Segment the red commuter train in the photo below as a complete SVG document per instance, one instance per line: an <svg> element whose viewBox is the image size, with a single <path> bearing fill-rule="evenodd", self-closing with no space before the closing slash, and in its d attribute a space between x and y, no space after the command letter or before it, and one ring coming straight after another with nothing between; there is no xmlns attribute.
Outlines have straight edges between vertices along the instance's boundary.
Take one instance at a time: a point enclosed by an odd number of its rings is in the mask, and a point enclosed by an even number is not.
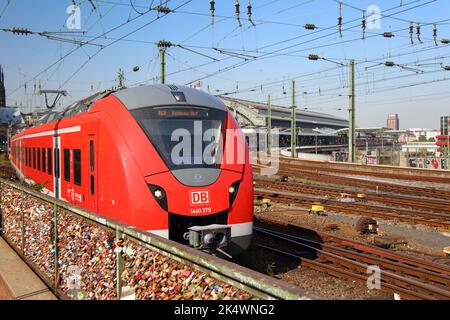
<svg viewBox="0 0 450 320"><path fill-rule="evenodd" d="M236 121L220 99L195 89L170 85L150 85L98 93L86 99L73 104L61 112L52 112L43 117L36 126L27 129L13 136L10 143L10 158L20 178L29 182L42 183L47 194L166 238L201 249L225 251L234 254L241 252L249 246L252 233L253 217L253 178L245 138Z"/></svg>

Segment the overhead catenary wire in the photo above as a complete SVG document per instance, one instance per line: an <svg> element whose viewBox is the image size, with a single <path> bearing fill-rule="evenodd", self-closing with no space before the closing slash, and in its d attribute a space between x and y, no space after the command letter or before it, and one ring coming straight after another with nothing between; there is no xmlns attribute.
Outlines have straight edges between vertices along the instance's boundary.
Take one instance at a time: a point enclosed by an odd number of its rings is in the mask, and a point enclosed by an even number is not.
<svg viewBox="0 0 450 320"><path fill-rule="evenodd" d="M299 44L300 48L297 48L301 50L296 52L288 49L280 52L273 52L277 50L261 50L257 47L253 50L249 50L239 49L239 50L231 48L226 48L226 45L221 46L224 48L215 47L220 50L215 50L218 54L212 54L210 61L206 63L198 64L199 65L209 66L215 63L221 62L219 71L224 69L224 67L229 67L225 65L222 65L222 61L231 61L237 58L243 60L247 59L249 61L258 61L258 59L262 59L260 54L268 54L267 58L268 57L290 57L288 56L295 57L305 57L301 53L301 51L305 51L310 48L305 48L304 44ZM214 46L204 46L204 48L198 48L194 45L191 45L187 43L181 43L183 47L201 53L199 56L203 54L209 56L211 51L208 50L214 50ZM207 69L203 70L198 69L194 64L190 68L184 69L177 69L179 70L172 73L175 74L180 73L184 70L190 69L196 72L202 73L204 74L209 72ZM115 37L109 37L105 36L103 39L106 43L106 44L110 41L116 41L112 39ZM326 42L325 41L325 45L321 46L314 46L320 48L326 48L328 45L328 48L332 47L333 43L331 45ZM326 89L326 85L322 87L322 95L325 96L328 94ZM357 17L359 23L354 27L362 26L361 16ZM245 86L240 85L238 92L242 93ZM344 35L347 37L347 32L361 32L359 31L348 30ZM308 32L305 36L311 37L315 36ZM422 37L424 43L428 44L426 37ZM329 30L336 30L336 25L330 28ZM133 39L122 39L125 41L133 41ZM200 32L208 29L208 27L204 27ZM138 2L136 0L132 0L134 5ZM334 60L333 59L325 55L326 58L330 60ZM247 21L243 20L245 26L247 26ZM223 55L225 51L225 57L220 57L221 53ZM323 32L323 28L319 27L318 29ZM378 69L377 74L378 78L380 75ZM144 41L136 40L143 43L148 41ZM431 40L435 43L435 37ZM307 52L306 57L308 53L316 53L314 52ZM333 82L329 81L325 84L331 83ZM374 36L379 36L379 32L377 35L374 34ZM258 87L263 85L262 84L258 84ZM273 1L268 1L265 3L269 3ZM180 11L176 14L182 14ZM402 35L396 34L397 37ZM357 39L361 39L360 35ZM335 37L337 32L334 32ZM343 42L335 42L338 43L345 43ZM177 59L178 63L181 61ZM264 3L260 4L264 6ZM139 7L135 7L138 9L139 11ZM412 19L408 19L409 22ZM369 31L368 34L372 34ZM318 33L319 36L322 33ZM119 39L116 36L115 39ZM354 41L358 41L355 38ZM187 53L190 50L186 50ZM316 52L320 54L322 52ZM204 67L198 67L202 69ZM254 82L258 82L256 79ZM337 59L341 62L342 60ZM321 39L326 39L325 37ZM346 43L351 43L350 41ZM194 54L194 52L190 52ZM221 50L222 52L218 51ZM91 35L88 36L91 37ZM252 53L255 52L255 54ZM397 62L400 63L400 61ZM353 43L353 38L352 41ZM345 58L340 58L343 59ZM320 87L319 90L320 92Z"/></svg>
<svg viewBox="0 0 450 320"><path fill-rule="evenodd" d="M198 79L196 79L185 84L188 85L199 80L203 80L209 77L214 76L220 73L228 71L242 66L251 62L276 56L276 54L280 52L300 45L315 41L322 38L332 36L333 33L317 37L313 39L308 40L301 43L288 46L274 51L270 53L264 54L254 59L252 59L242 62L234 64L236 65L229 66L218 71L212 73L208 76L204 76ZM436 0L431 0L427 2L417 5L411 8L401 10L401 11L391 14L392 15L408 11L409 10L415 9L433 2ZM337 44L358 41L359 39L353 39L349 41L338 42L334 44ZM295 53L301 51L310 50L308 49L302 49L304 50L294 51L290 53ZM315 48L326 47L330 45L324 45L315 47ZM282 42L277 42L277 43L266 46L264 47L269 47ZM385 10L388 11L398 7ZM412 2L415 3L419 1L417 0ZM358 26L353 26L352 29Z"/></svg>
<svg viewBox="0 0 450 320"><path fill-rule="evenodd" d="M123 36L118 39L113 41L101 48L91 56L78 68L64 81L62 85L60 85L60 89L62 88L77 74L96 56L103 50L113 45L118 42L122 39L127 37L139 31L157 21L163 17L176 10L179 8L181 8L186 5L193 1L194 0L187 0L173 9L164 11L162 11L163 15L159 16L159 15L155 18L141 26L129 32Z"/></svg>
<svg viewBox="0 0 450 320"><path fill-rule="evenodd" d="M59 63L64 60L75 52L80 49L81 46L76 47L65 54L56 61L52 63L44 69L25 82L25 84L29 83L36 79L43 74ZM150 12L151 12L156 9L149 9L147 13L146 14L137 16L133 18L131 18L124 22L116 26L101 34L96 36L92 39L86 42L90 43L101 38L110 33L117 30L130 23L143 17ZM18 91L22 86L19 86L7 95L7 97L8 97Z"/></svg>
<svg viewBox="0 0 450 320"><path fill-rule="evenodd" d="M425 48L422 49L405 52L399 53L400 54L391 55L390 58L394 58L406 56L414 54L423 52L439 50L444 48L446 47L438 47L433 46ZM374 58L367 60L355 60L359 63L372 63L386 59L386 56L381 56L383 57ZM238 92L230 91L233 93L240 93L247 92L251 90L260 87L259 83L256 87L256 85L248 88L242 89ZM281 84L281 83L286 80L279 80L275 81L272 81L268 83L261 83L265 86L277 84ZM315 72L304 75L305 76L301 75L292 77L292 79L305 79L308 75L313 75L317 72ZM318 71L317 73L320 74L324 72L326 72L330 70L334 70L334 68L330 68L332 69L327 69Z"/></svg>

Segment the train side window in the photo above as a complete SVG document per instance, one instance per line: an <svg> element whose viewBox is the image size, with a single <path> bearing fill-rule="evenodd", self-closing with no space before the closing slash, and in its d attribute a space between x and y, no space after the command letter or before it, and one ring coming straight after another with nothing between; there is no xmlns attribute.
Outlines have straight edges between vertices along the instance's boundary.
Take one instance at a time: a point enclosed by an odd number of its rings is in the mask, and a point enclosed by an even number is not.
<svg viewBox="0 0 450 320"><path fill-rule="evenodd" d="M64 179L65 181L70 182L70 149L64 149L63 154L64 152Z"/></svg>
<svg viewBox="0 0 450 320"><path fill-rule="evenodd" d="M42 172L44 172L45 174L46 170L46 149L44 148L42 148Z"/></svg>
<svg viewBox="0 0 450 320"><path fill-rule="evenodd" d="M41 151L40 149L42 148L37 148L37 170L40 171L41 169Z"/></svg>
<svg viewBox="0 0 450 320"><path fill-rule="evenodd" d="M91 174L90 177L90 187L91 195L94 195L95 193L95 189L94 182L95 184L94 175Z"/></svg>
<svg viewBox="0 0 450 320"><path fill-rule="evenodd" d="M52 172L52 150L53 149L49 148L47 150L47 156L48 166L47 164L48 174L50 174L51 176Z"/></svg>
<svg viewBox="0 0 450 320"><path fill-rule="evenodd" d="M36 149L37 148L33 147L33 152L32 156L33 160L33 168L36 169Z"/></svg>
<svg viewBox="0 0 450 320"><path fill-rule="evenodd" d="M28 166L28 149L29 148L25 147L25 165Z"/></svg>
<svg viewBox="0 0 450 320"><path fill-rule="evenodd" d="M55 148L54 150L53 148L54 154L54 167L55 177L60 178L60 156L59 154L60 150L59 148Z"/></svg>
<svg viewBox="0 0 450 320"><path fill-rule="evenodd" d="M92 139L90 142L90 169L92 173L94 170L94 142Z"/></svg>
<svg viewBox="0 0 450 320"><path fill-rule="evenodd" d="M74 149L73 151L73 155L74 159L73 160L74 180L74 184L81 186L81 150L79 149Z"/></svg>
<svg viewBox="0 0 450 320"><path fill-rule="evenodd" d="M31 166L31 160L30 162L31 156L30 147L27 147L27 164L30 168Z"/></svg>

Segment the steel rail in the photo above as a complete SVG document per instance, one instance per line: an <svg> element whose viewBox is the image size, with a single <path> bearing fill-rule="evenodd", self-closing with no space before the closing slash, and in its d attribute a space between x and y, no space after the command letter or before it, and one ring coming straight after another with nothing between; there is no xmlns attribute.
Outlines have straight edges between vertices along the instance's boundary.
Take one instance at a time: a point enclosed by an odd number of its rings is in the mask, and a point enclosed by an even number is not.
<svg viewBox="0 0 450 320"><path fill-rule="evenodd" d="M280 157L280 163L284 164L307 168L319 168L323 171L333 172L354 175L381 177L392 179L423 181L442 183L450 183L450 172L438 172L439 176L433 175L435 172L428 169L407 168L397 167L375 166L370 166L359 164L325 162L326 163L305 160ZM385 172L388 170L395 170L397 173ZM364 170L354 170L362 168Z"/></svg>
<svg viewBox="0 0 450 320"><path fill-rule="evenodd" d="M449 290L450 286L450 275L435 272L425 269L396 261L393 261L379 256L375 256L363 249L364 245L362 243L359 251L351 250L324 242L323 243L301 237L296 236L267 229L257 227L253 229L258 232L267 232L281 236L324 250L352 259L356 259L362 262L372 265L376 265L395 273L397 273L419 279L427 282L431 282L435 285L444 289Z"/></svg>
<svg viewBox="0 0 450 320"><path fill-rule="evenodd" d="M360 274L356 274L355 272L344 269L305 258L299 255L277 249L273 247L261 244L256 244L257 246L270 251L294 258L300 259L301 263L315 270L324 272L324 273L335 276L339 278L344 278L352 281L357 280L362 283L367 283L367 278ZM386 283L381 283L382 287L386 290L388 289L395 293L399 293L407 299L418 300L418 299L425 300L430 299L428 296L415 292L396 286Z"/></svg>
<svg viewBox="0 0 450 320"><path fill-rule="evenodd" d="M350 205L363 209L367 209L377 211L393 212L401 214L417 216L436 219L450 222L450 214L429 212L427 211L419 211L415 210L382 206L373 205L361 202L354 202ZM303 194L308 193L315 195L323 195L323 192L314 192L314 190L311 192L309 188L305 187L299 187L294 184L289 184L281 182L274 182L257 180L256 187L266 187ZM330 202L343 203L337 199L332 199L328 198L322 200ZM335 192L334 196L339 196L339 193ZM344 203L345 206L350 204L348 203Z"/></svg>
<svg viewBox="0 0 450 320"><path fill-rule="evenodd" d="M450 191L431 189L416 187L410 187L403 185L389 183L376 181L371 181L353 178L343 177L330 174L325 174L320 172L320 169L313 170L289 169L279 169L277 175L282 176L280 175L295 177L301 179L324 182L330 184L349 185L364 188L370 190L390 192L397 194L407 194L422 197L447 200L450 198Z"/></svg>
<svg viewBox="0 0 450 320"><path fill-rule="evenodd" d="M420 282L414 279L407 278L389 271L381 269L381 286L384 287L386 283L395 287L393 292L397 292L401 290L410 297L419 297L422 299L450 299L450 291L428 284ZM326 262L330 262L342 268L356 272L360 275L362 274L366 274L369 264L367 264L353 260L355 256L349 255L353 258L350 258L330 252L315 247L292 239L284 235L280 235L263 229L255 230L266 235L286 242L298 246L311 250L315 253L317 257L324 260L320 265L326 269L329 267ZM313 262L314 260L297 255L298 258L302 258Z"/></svg>
<svg viewBox="0 0 450 320"><path fill-rule="evenodd" d="M311 185L298 182L281 182L255 178L256 183L278 185L276 186L286 185L294 187L300 192L304 192L314 194L333 196L339 196L343 193L350 194L356 198L357 194L364 193L366 199L371 201L396 205L415 207L448 213L450 214L450 201L446 201L438 199L419 199L410 197L395 195L389 195L377 194L373 192L361 192L344 190L340 188L325 187L317 185Z"/></svg>
<svg viewBox="0 0 450 320"><path fill-rule="evenodd" d="M295 225L289 224L288 227L298 232L313 232L314 234L322 239L334 242L341 246L354 248L354 250L367 252L376 255L389 259L430 271L450 276L450 267L443 265L408 256L370 245L361 243L353 240L341 237L317 230L306 229Z"/></svg>
<svg viewBox="0 0 450 320"><path fill-rule="evenodd" d="M406 215L392 214L379 211L373 211L355 207L354 205L339 202L339 204L333 205L327 203L327 208L329 211L360 216L370 216L384 219L404 222L409 223L419 224L446 229L450 228L450 221L440 221L432 220L421 217L413 217ZM294 194L290 195L279 191L261 189L255 188L255 195L262 197L269 198L273 200L283 200L287 203L294 203L306 206L316 204L320 199Z"/></svg>

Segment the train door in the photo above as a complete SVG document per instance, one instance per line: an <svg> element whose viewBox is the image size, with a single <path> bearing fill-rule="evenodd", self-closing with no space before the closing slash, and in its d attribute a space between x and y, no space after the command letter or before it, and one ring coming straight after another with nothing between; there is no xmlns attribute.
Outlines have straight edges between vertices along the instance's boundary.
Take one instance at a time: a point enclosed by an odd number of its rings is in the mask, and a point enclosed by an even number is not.
<svg viewBox="0 0 450 320"><path fill-rule="evenodd" d="M89 152L88 157L89 164L87 178L88 176L88 187L87 198L89 209L96 212L98 210L97 195L98 191L97 184L97 165L98 161L97 160L98 156L97 149L97 142L96 137L93 133L88 136L88 148Z"/></svg>
<svg viewBox="0 0 450 320"><path fill-rule="evenodd" d="M24 173L23 162L23 140L22 138L20 141L19 139L19 144L18 148L19 152L19 159L18 163L19 165L19 170L22 174Z"/></svg>
<svg viewBox="0 0 450 320"><path fill-rule="evenodd" d="M54 165L53 176L55 198L59 199L61 196L61 187L60 174L61 162L60 149L60 137L56 135L53 139L53 161Z"/></svg>
<svg viewBox="0 0 450 320"><path fill-rule="evenodd" d="M74 147L71 149L64 149L65 153L69 153L69 164L67 165L65 162L64 166L69 166L69 172L73 172L72 173L72 180L70 177L70 173L69 173L68 186L68 193L69 201L77 205L85 207L86 205L86 196L85 196L88 184L88 181L82 176L83 168L87 165L82 161L86 161L86 157L81 153L86 152L86 149L82 149L81 142L76 143L73 139L71 145Z"/></svg>

